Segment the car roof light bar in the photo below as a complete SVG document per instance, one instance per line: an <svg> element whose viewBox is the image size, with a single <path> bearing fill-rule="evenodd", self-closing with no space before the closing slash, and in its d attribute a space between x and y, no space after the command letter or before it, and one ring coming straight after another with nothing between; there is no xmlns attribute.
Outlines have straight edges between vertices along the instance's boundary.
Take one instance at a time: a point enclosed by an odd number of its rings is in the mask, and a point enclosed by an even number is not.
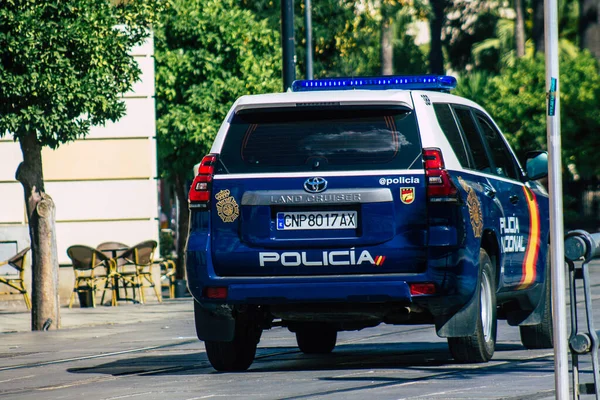
<svg viewBox="0 0 600 400"><path fill-rule="evenodd" d="M346 90L368 89L373 90L399 89L410 90L428 90L448 92L456 87L457 83L456 79L452 76L438 75L420 75L416 76L392 76L370 77L329 78L314 80L297 80L292 83L292 91L296 92L315 91Z"/></svg>

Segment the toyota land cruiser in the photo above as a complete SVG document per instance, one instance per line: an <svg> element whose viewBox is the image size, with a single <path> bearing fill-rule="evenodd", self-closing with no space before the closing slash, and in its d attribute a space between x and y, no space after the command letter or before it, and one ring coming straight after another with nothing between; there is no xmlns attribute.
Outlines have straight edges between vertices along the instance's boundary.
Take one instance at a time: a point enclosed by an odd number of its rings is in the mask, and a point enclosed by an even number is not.
<svg viewBox="0 0 600 400"><path fill-rule="evenodd" d="M252 364L262 331L280 325L295 333L299 349L305 353L329 353L335 348L337 332L391 324L433 324L438 336L446 338L452 355L459 362L486 362L493 357L498 317L519 328L523 345L528 348L552 347L549 275L547 271L549 234L548 195L537 181L548 173L546 152L529 153L525 172L492 118L476 103L449 93L457 81L449 76L390 76L378 78L342 78L294 82L292 92L241 97L233 104L217 135L210 153L203 158L188 195L191 215L186 264L189 288L194 298L196 331L214 368L223 371L245 370Z"/></svg>

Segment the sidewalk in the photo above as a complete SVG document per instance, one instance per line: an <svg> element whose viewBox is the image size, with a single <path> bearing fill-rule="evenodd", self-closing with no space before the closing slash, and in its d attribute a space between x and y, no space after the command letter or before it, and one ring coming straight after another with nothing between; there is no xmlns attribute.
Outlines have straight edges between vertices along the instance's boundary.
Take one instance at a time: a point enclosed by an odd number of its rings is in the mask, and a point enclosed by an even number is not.
<svg viewBox="0 0 600 400"><path fill-rule="evenodd" d="M190 319L193 318L193 301L191 297L175 299L163 299L162 304L152 300L145 304L134 304L130 302L122 302L116 307L98 305L94 308L80 308L76 305L72 308L64 307L60 308L61 329L67 329L103 325L128 324L165 319L167 315L171 317L177 314L188 314ZM22 332L31 330L31 312L27 310L23 302L15 301L0 302L0 333Z"/></svg>

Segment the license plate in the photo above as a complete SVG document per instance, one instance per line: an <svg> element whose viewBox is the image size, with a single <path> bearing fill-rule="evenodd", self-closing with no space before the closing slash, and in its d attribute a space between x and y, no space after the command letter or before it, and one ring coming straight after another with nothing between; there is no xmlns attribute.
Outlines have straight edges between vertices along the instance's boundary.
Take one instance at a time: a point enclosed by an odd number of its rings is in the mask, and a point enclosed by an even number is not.
<svg viewBox="0 0 600 400"><path fill-rule="evenodd" d="M277 230L308 230L331 229L356 229L357 225L357 211L328 211L326 212L281 212L277 213Z"/></svg>

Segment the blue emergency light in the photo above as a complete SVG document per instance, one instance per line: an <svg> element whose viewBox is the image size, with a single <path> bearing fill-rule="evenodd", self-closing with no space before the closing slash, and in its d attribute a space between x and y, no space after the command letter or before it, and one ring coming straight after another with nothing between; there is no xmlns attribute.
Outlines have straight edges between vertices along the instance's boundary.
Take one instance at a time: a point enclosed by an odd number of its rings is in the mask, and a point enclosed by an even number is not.
<svg viewBox="0 0 600 400"><path fill-rule="evenodd" d="M314 80L297 80L292 83L292 91L296 92L315 91L346 90L366 89L375 90L397 89L412 90L430 90L447 92L457 87L457 82L455 78L451 76L437 75L423 75L419 76L392 76L370 77L329 78Z"/></svg>

